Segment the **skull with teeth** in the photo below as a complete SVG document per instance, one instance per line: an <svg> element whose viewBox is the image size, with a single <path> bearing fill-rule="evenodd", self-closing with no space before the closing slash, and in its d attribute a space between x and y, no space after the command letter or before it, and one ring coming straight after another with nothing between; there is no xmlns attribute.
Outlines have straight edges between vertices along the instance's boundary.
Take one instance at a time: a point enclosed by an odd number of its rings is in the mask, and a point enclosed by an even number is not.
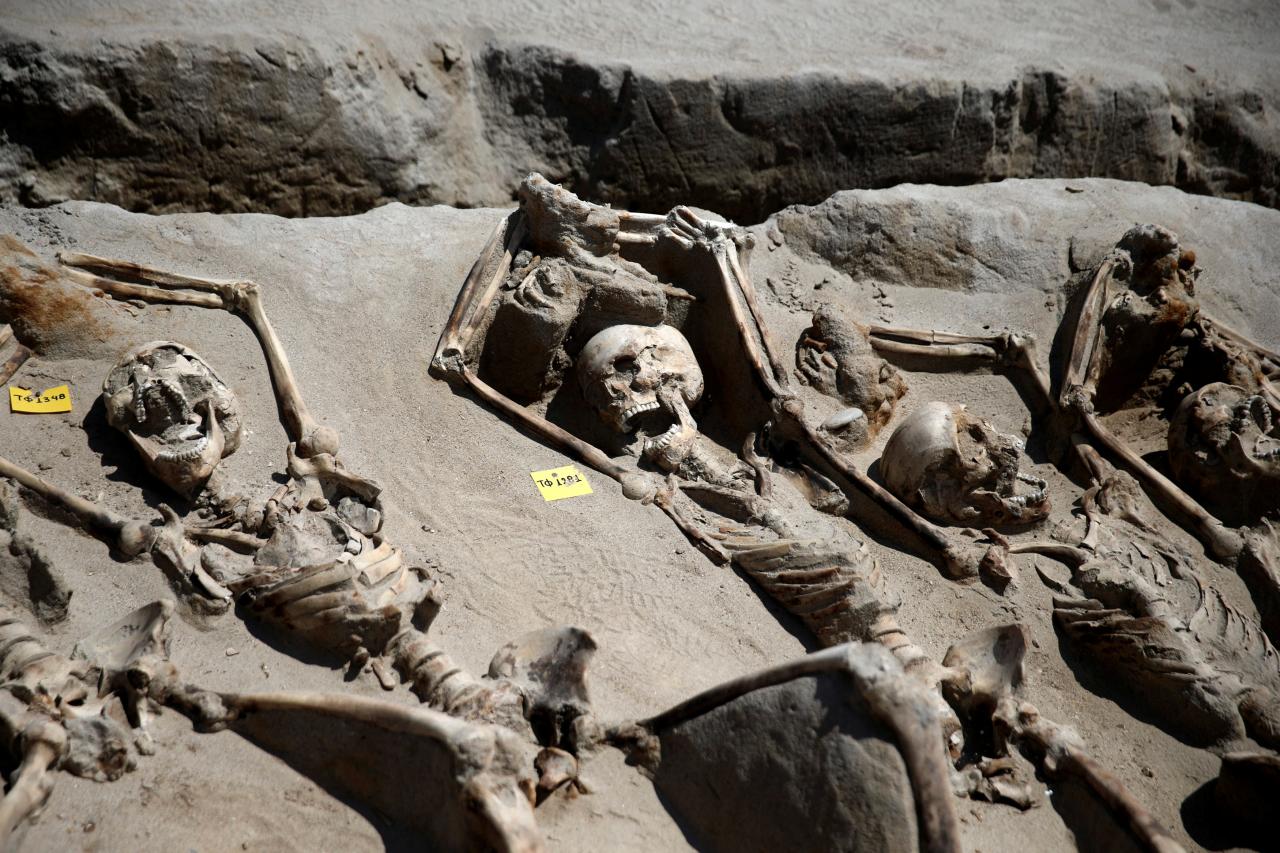
<svg viewBox="0 0 1280 853"><path fill-rule="evenodd" d="M238 399L199 355L175 341L145 343L127 353L110 373L103 385L103 399L109 424L128 435L149 471L176 491L191 496L206 483L220 460L239 448L242 430Z"/></svg>
<svg viewBox="0 0 1280 853"><path fill-rule="evenodd" d="M880 465L887 488L907 504L934 520L972 526L1034 523L1046 517L1050 508L1043 480L1019 472L1019 456L1023 446L1019 439L997 432L989 422L969 414L965 406L942 402L930 402L917 409L898 426L886 445ZM1019 484L1030 487L1019 493Z"/></svg>
<svg viewBox="0 0 1280 853"><path fill-rule="evenodd" d="M1280 485L1280 440L1271 408L1264 398L1236 385L1218 382L1204 386L1183 400L1171 421L1168 439L1169 460L1175 476L1180 482L1228 509L1260 512L1275 505ZM1267 506L1254 506L1261 498Z"/></svg>
<svg viewBox="0 0 1280 853"><path fill-rule="evenodd" d="M677 329L667 325L647 326L623 324L604 329L590 339L579 356L577 370L585 399L611 428L624 435L643 434L643 449L646 455L663 457L686 452L697 432L697 426L688 409L701 398L704 387L703 375L688 341Z"/></svg>

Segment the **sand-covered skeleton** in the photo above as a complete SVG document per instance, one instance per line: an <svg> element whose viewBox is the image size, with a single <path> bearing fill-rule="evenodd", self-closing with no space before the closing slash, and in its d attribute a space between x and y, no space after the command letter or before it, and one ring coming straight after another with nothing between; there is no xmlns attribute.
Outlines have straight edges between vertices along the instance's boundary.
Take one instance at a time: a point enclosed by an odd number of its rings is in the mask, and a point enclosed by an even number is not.
<svg viewBox="0 0 1280 853"><path fill-rule="evenodd" d="M938 668L905 634L895 618L898 604L866 547L847 524L808 510L804 494L776 473L760 451L771 443L759 439L767 430L774 440L800 447L806 459L876 499L922 538L952 576L1003 573L1004 547L955 537L923 518L847 462L837 448L804 420L802 403L787 389L787 373L776 356L743 267L750 241L743 231L678 208L666 217L632 214L592 205L533 174L521 186L522 209L500 224L463 286L432 363L437 375L463 383L518 424L619 481L627 497L659 506L713 561L734 564L799 619L827 646L852 641L879 642L892 651L907 672L929 687L953 750L959 751L960 725L937 691ZM709 390L733 401L746 426L741 456L706 434L692 413L713 377L724 383L727 370L746 388ZM745 354L729 364L702 365L684 331L702 322L729 352ZM543 413L558 403L571 409L568 429ZM629 465L613 460L618 452L640 463Z"/></svg>
<svg viewBox="0 0 1280 853"><path fill-rule="evenodd" d="M382 511L378 484L346 469L337 458L338 432L316 422L307 408L283 348L263 309L260 288L252 282L211 280L161 271L124 261L67 253L60 258L73 280L113 297L228 310L245 318L263 346L289 444L286 450L288 481L263 501L250 501L231 491L216 465L240 443L241 415L235 396L203 359L184 345L166 341L150 342L128 352L108 375L102 391L109 421L128 436L149 470L189 504L185 518L165 505L163 526L123 516L69 492L0 457L0 473L70 512L81 524L126 557L147 555L165 570L180 596L196 610L220 612L237 600L246 615L274 625L322 653L372 671L384 688L393 689L399 675L426 703L464 720L502 723L549 750L572 751L592 722L583 676L596 645L588 633L572 628L539 629L499 649L485 678L475 678L453 662L427 631L443 600L438 585L426 572L408 565L402 552L381 535Z"/></svg>
<svg viewBox="0 0 1280 853"><path fill-rule="evenodd" d="M1005 369L1018 378L1055 462L1066 469L1092 473L1089 450L1104 453L1134 476L1157 506L1199 538L1216 560L1236 568L1249 587L1272 642L1280 638L1280 541L1272 522L1280 489L1280 395L1272 379L1280 372L1280 355L1205 314L1194 297L1198 274L1194 252L1182 248L1173 233L1152 224L1132 227L1086 278L1060 328L1053 355L1057 368L1053 380L1040 362L1033 338L1020 333L974 336L927 330L870 327L870 339L877 351L891 358L922 359ZM1124 441L1103 418L1127 405L1151 406L1168 412L1168 475ZM1217 516L1203 505L1189 490L1214 499Z"/></svg>
<svg viewBox="0 0 1280 853"><path fill-rule="evenodd" d="M632 213L587 203L533 174L521 186L522 208L501 222L465 280L432 360L434 374L463 384L518 425L619 481L628 497L657 503L702 550L721 562L731 554L677 507L679 490L632 466L618 464L600 445L546 416L546 401L558 393L580 348L612 326L651 327L607 332L604 350L622 359L640 336L668 335L661 327L677 327L703 311L733 338L729 342L743 357L733 369L738 388L713 388L712 393L752 395L758 403L758 422L742 436L743 452L726 454L697 439L688 394L695 382L655 381L647 405L657 402L666 420L634 448L661 472L684 474L700 470L702 485L731 488L753 480L757 497L770 497L770 466L759 452L773 441L797 446L804 461L844 488L866 495L914 534L922 549L953 578L975 577L983 561L999 560L998 547L955 536L925 519L849 462L831 438L806 422L803 404L789 388L789 377L765 325L746 268L752 240L744 230L677 208L666 216ZM605 385L603 372L581 364L577 374Z"/></svg>
<svg viewBox="0 0 1280 853"><path fill-rule="evenodd" d="M146 727L153 710L146 684L152 674L167 669L171 605L158 601L137 610L78 645L70 657L51 650L27 625L24 615L9 606L0 605L0 747L16 763L0 806L0 847L7 847L11 835L23 821L38 813L52 792L58 770L98 781L113 781L136 767L136 754L154 751Z"/></svg>
<svg viewBox="0 0 1280 853"><path fill-rule="evenodd" d="M1074 801L1065 814L1097 843L1173 853L1183 849L1119 781L1090 756L1076 733L1041 716L1034 706L1019 697L1027 638L1022 626L1010 625L980 631L951 647L944 658L938 687L928 688L903 670L893 656L874 644L844 644L722 683L654 716L608 726L604 737L640 765L698 842L710 849L805 849L959 851L964 846L952 799L962 789L984 798L1029 808L1039 799L1033 772L1054 783L1057 797ZM938 690L971 730L986 732L986 740L957 771L942 742L948 719L939 714L933 693ZM832 801L819 805L807 798L818 789ZM846 750L847 742L863 740L862 749ZM898 755L883 755L886 745Z"/></svg>
<svg viewBox="0 0 1280 853"><path fill-rule="evenodd" d="M941 756L946 778L966 747L963 721L990 730L995 699L981 699L965 661L940 666L911 641L896 621L897 602L863 543L838 521L798 510L805 498L761 458L752 433L739 457L702 431L693 413L715 373L700 363L691 342L677 326L717 292L725 299L740 346L748 352L746 379L763 392L769 429L796 443L810 442L813 464L860 475L843 461L837 448L805 423L799 401L785 390L786 374L766 344L768 332L755 320L754 296L741 273L739 234L730 226L708 222L681 208L666 217L640 217L586 204L535 175L522 186L523 213L502 224L470 274L437 350L435 371L465 384L520 425L619 480L627 497L657 504L714 560L733 563L800 619L828 646L857 641L887 648L902 689L914 695L935 725L928 748ZM1028 806L1026 786L1005 776L1012 766L980 744L968 744L973 763L953 787ZM619 254L618 246L631 246L653 266L698 264L688 256L697 249L702 271L719 270L711 294L674 287L642 265ZM1067 736L1015 702L1007 730L1027 739L1042 759L1066 749ZM561 394L582 416L574 428L590 435L591 424L603 425L602 445L589 442L542 414L538 398ZM1116 783L1085 758L1071 766L1106 791L1113 807L1146 815ZM609 291L623 286L655 295L659 289L678 302L674 310L645 312ZM960 563L954 542L890 496L890 503L945 545L953 571ZM544 349L505 360L485 341L490 334L500 344L535 339ZM1003 563L1003 548L973 544L966 559ZM638 467L616 462L601 446L638 459ZM616 742L641 733L623 728L608 735ZM707 710L696 703L675 715ZM522 249L526 222L534 236ZM638 724L652 734L662 725ZM950 814L950 807L936 800L931 804ZM959 575L977 573L972 562ZM750 690L749 680L731 690ZM951 849L946 841L929 849Z"/></svg>
<svg viewBox="0 0 1280 853"><path fill-rule="evenodd" d="M1216 486L1215 470L1230 469L1230 487L1211 497L1223 504L1217 511L1233 523L1253 521L1273 508L1276 473L1268 463L1276 455L1271 414L1280 410L1280 394L1271 379L1280 372L1280 356L1204 313L1194 295L1199 273L1194 252L1182 248L1175 234L1154 225L1131 228L1094 271L1081 297L1076 324L1065 342L1066 361L1057 396L1059 408L1075 420L1077 428L1135 475L1154 500L1191 528L1219 560L1233 561L1245 547L1245 536L1214 515L1184 489ZM1171 421L1169 443L1177 483L1162 474L1104 423L1101 415L1119 408L1136 395L1151 398L1175 395L1183 397Z"/></svg>
<svg viewBox="0 0 1280 853"><path fill-rule="evenodd" d="M1074 645L1088 654L1097 668L1110 674L1130 702L1142 706L1176 736L1207 747L1239 744L1246 736L1271 749L1280 749L1280 655L1252 616L1235 608L1212 584L1212 570L1157 531L1151 521L1153 507L1132 476L1114 468L1088 445L1080 449L1090 469L1091 487L1082 495L1078 517L1054 531L1055 543L1030 542L1014 546L1014 552L1045 554L1070 566L1071 580L1063 584L1042 571L1043 580L1058 593L1054 600L1054 621Z"/></svg>
<svg viewBox="0 0 1280 853"><path fill-rule="evenodd" d="M148 725L165 706L187 715L202 732L229 728L413 830L431 847L535 853L544 848L532 812L538 784L531 772L530 745L507 730L389 701L314 693L219 694L185 682L169 659L171 603L156 602L143 607L78 644L70 657L49 650L16 610L0 604L0 748L17 762L0 806L0 847L6 847L15 830L44 807L60 771L102 782L113 781L136 767L136 754L153 753Z"/></svg>

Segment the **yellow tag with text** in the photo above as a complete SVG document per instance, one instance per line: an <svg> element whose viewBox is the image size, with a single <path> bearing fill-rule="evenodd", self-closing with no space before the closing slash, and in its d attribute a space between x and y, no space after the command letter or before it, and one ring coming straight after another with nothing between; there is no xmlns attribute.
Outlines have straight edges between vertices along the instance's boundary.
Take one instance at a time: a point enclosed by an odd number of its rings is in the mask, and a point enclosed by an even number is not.
<svg viewBox="0 0 1280 853"><path fill-rule="evenodd" d="M592 494L592 490L584 475L572 465L530 473L544 501L553 501L571 497Z"/></svg>
<svg viewBox="0 0 1280 853"><path fill-rule="evenodd" d="M60 385L38 393L13 386L8 387L11 411L29 413L59 413L72 411L71 395L68 385Z"/></svg>

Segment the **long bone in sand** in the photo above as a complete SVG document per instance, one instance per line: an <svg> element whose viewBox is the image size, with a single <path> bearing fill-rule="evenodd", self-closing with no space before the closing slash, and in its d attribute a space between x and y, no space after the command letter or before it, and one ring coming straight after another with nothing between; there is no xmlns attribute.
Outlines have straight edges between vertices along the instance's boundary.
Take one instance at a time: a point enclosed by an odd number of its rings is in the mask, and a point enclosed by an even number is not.
<svg viewBox="0 0 1280 853"><path fill-rule="evenodd" d="M68 511L79 523L125 557L148 555L164 569L180 595L199 610L221 612L237 599L247 615L272 624L316 649L372 670L384 688L394 689L398 674L424 702L467 720L502 723L550 750L574 749L591 720L583 676L596 645L588 633L572 628L535 630L498 650L485 678L469 676L428 635L428 626L442 603L438 587L425 573L406 565L401 552L382 538L378 485L345 469L336 457L337 431L317 424L306 407L286 355L262 308L260 288L250 282L210 280L165 272L127 262L76 254L61 259L95 271L70 270L76 281L117 297L232 310L247 318L263 346L290 444L286 451L290 481L258 505L224 496L216 468L222 450L240 441L234 396L194 352L173 342L151 342L128 353L103 384L109 419L130 437L149 469L179 494L224 515L194 525L166 506L163 526L127 518L58 487L0 457L0 473ZM222 444L220 451L179 453L172 464L156 465L157 449L174 445L201 449ZM229 561L231 551L253 559L246 565ZM232 439L220 434L233 419ZM121 283L107 274L133 279Z"/></svg>
<svg viewBox="0 0 1280 853"><path fill-rule="evenodd" d="M665 216L618 211L586 202L535 174L521 183L522 208L499 224L466 278L438 344L432 367L435 375L459 382L516 424L620 482L627 496L660 506L695 544L720 562L729 556L664 498L661 483L639 469L618 464L604 450L516 400L483 377L487 334L493 323L501 322L502 305L512 304L528 313L540 310L555 315L540 327L552 350L561 345L577 307L559 308L578 299L606 325L620 322L618 305L629 303L654 326L663 322L661 308L655 315L648 308L657 299L690 316L711 301L722 311L744 357L741 378L762 403L761 418L754 431L759 435L767 429L776 440L794 443L810 463L826 473L841 486L867 496L911 533L951 578L975 578L983 562L1000 558L992 548L954 535L925 519L845 459L831 440L805 421L803 404L789 389L788 374L762 318L755 291L746 272L752 239L738 227L706 219L683 207ZM705 281L703 294L664 283L634 258ZM513 293L499 301L499 295L525 245L541 259L522 274ZM558 272L547 259L566 262L569 275ZM534 379L533 397L543 392ZM767 477L761 476L759 489L767 488Z"/></svg>
<svg viewBox="0 0 1280 853"><path fill-rule="evenodd" d="M166 706L187 715L201 732L231 729L316 779L389 815L430 848L531 853L545 849L532 813L537 782L529 770L529 746L505 728L460 720L443 713L384 700L317 693L218 694L184 682L169 659L171 603L155 601L78 644L71 658L47 649L13 609L0 605L0 746L18 762L0 806L0 846L6 846L21 824L38 814L52 792L59 771L108 783L136 768L139 756L154 753L146 725Z"/></svg>
<svg viewBox="0 0 1280 853"><path fill-rule="evenodd" d="M965 848L953 801L955 788L985 789L985 796L1030 806L1032 786L1018 756L1055 785L1057 797L1070 801L1071 828L1096 844L1175 853L1183 848L1117 780L1091 757L1075 733L1041 716L1034 706L1018 698L1026 636L1018 625L980 631L947 651L942 689L969 726L990 732L989 757L963 771L968 779L958 783L941 738L943 724L924 686L905 672L891 654L873 643L840 645L718 685L650 718L607 726L605 740L630 754L699 843L710 849L804 849L957 851ZM820 808L810 799L810 784L824 792Z"/></svg>
<svg viewBox="0 0 1280 853"><path fill-rule="evenodd" d="M152 712L145 685L150 674L164 670L168 656L170 603L157 602L141 608L78 645L71 657L50 650L14 608L0 604L0 748L17 763L0 806L0 847L8 848L10 838L22 823L39 812L52 792L58 770L99 781L113 781L136 767L135 753L148 754L154 750L146 726Z"/></svg>
<svg viewBox="0 0 1280 853"><path fill-rule="evenodd" d="M774 489L772 473L756 451L756 435L768 429L820 448L813 454L845 464L836 450L803 422L778 413L801 405L784 387L786 372L764 343L768 335L737 255L747 247L744 235L729 225L708 222L682 208L665 217L630 214L587 204L535 174L522 184L523 211L501 225L469 275L442 336L433 369L465 384L521 425L619 480L626 496L658 505L713 561L734 563L811 629L823 644L876 640L892 650L909 672L935 688L935 665L910 641L896 621L897 604L865 546L844 527L794 516L786 488ZM760 420L745 441L741 459L703 435L691 411L704 393L703 369L685 334L666 321L691 323L713 301L735 321L725 329L748 354L741 373L759 397ZM553 348L578 346L573 368L585 406L627 450L659 475L618 463L606 452L509 397L533 398L575 378L566 371L553 382L527 366L557 363ZM1001 560L1002 547L965 542L925 520L857 471L860 481L944 549L948 564L968 576ZM618 253L619 244L649 255L647 263L680 271L712 274L708 292L693 293L662 281L646 267ZM505 354L502 346L530 340L547 343L546 351ZM949 736L959 732L951 710L940 705ZM526 231L539 258L520 249ZM480 376L486 372L503 390Z"/></svg>
<svg viewBox="0 0 1280 853"><path fill-rule="evenodd" d="M978 336L902 328L870 327L870 341L885 356L994 367L1016 376L1057 463L1067 469L1092 472L1088 452L1100 452L1133 475L1158 507L1197 536L1213 558L1233 568L1245 579L1273 643L1280 637L1280 539L1265 514L1272 512L1280 470L1275 467L1280 400L1273 378L1280 373L1280 355L1204 313L1193 294L1199 272L1193 252L1181 248L1175 235L1156 225L1140 225L1128 230L1114 249L1089 274L1060 327L1053 358L1062 364L1054 382L1040 360L1032 337L1018 333ZM1189 386L1192 390L1171 408L1168 443L1171 470L1167 475L1127 444L1102 418L1130 401L1158 401ZM1219 511L1244 524L1234 528L1204 506L1187 487L1227 505Z"/></svg>

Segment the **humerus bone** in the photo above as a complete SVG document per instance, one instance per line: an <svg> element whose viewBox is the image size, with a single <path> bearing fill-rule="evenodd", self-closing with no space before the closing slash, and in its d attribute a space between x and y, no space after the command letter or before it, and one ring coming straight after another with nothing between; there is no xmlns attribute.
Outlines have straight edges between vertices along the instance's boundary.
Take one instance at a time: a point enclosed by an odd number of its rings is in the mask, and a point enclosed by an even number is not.
<svg viewBox="0 0 1280 853"><path fill-rule="evenodd" d="M109 543L126 556L132 557L148 551L155 542L155 532L145 523L120 516L109 510L48 483L35 475L0 457L0 477L8 478L31 490L45 499L68 510L87 528L107 537Z"/></svg>
<svg viewBox="0 0 1280 853"><path fill-rule="evenodd" d="M925 687L905 675L891 655L875 645L842 645L717 686L649 719L611 729L610 738L648 767L660 792L710 849L799 849L956 851L960 845L941 729ZM807 795L813 785L825 793L819 810ZM758 807L767 798L770 808Z"/></svg>
<svg viewBox="0 0 1280 853"><path fill-rule="evenodd" d="M259 285L248 281L207 279L165 272L131 262L63 251L58 259L86 284L108 293L160 302L180 301L203 307L223 308L244 317L261 343L286 429L304 458L319 453L337 454L339 439L335 430L318 424L310 415L283 347L264 310ZM85 270L93 270L117 276L134 278L147 283L136 285L113 280ZM194 294L183 293L183 289L195 290Z"/></svg>
<svg viewBox="0 0 1280 853"><path fill-rule="evenodd" d="M229 728L328 785L336 786L398 822L421 833L424 846L435 849L536 853L544 847L533 816L534 781L527 748L505 728L470 723L435 711L383 700L317 693L263 694L214 693L171 680L155 680L151 686L153 697L189 716L201 731Z"/></svg>

